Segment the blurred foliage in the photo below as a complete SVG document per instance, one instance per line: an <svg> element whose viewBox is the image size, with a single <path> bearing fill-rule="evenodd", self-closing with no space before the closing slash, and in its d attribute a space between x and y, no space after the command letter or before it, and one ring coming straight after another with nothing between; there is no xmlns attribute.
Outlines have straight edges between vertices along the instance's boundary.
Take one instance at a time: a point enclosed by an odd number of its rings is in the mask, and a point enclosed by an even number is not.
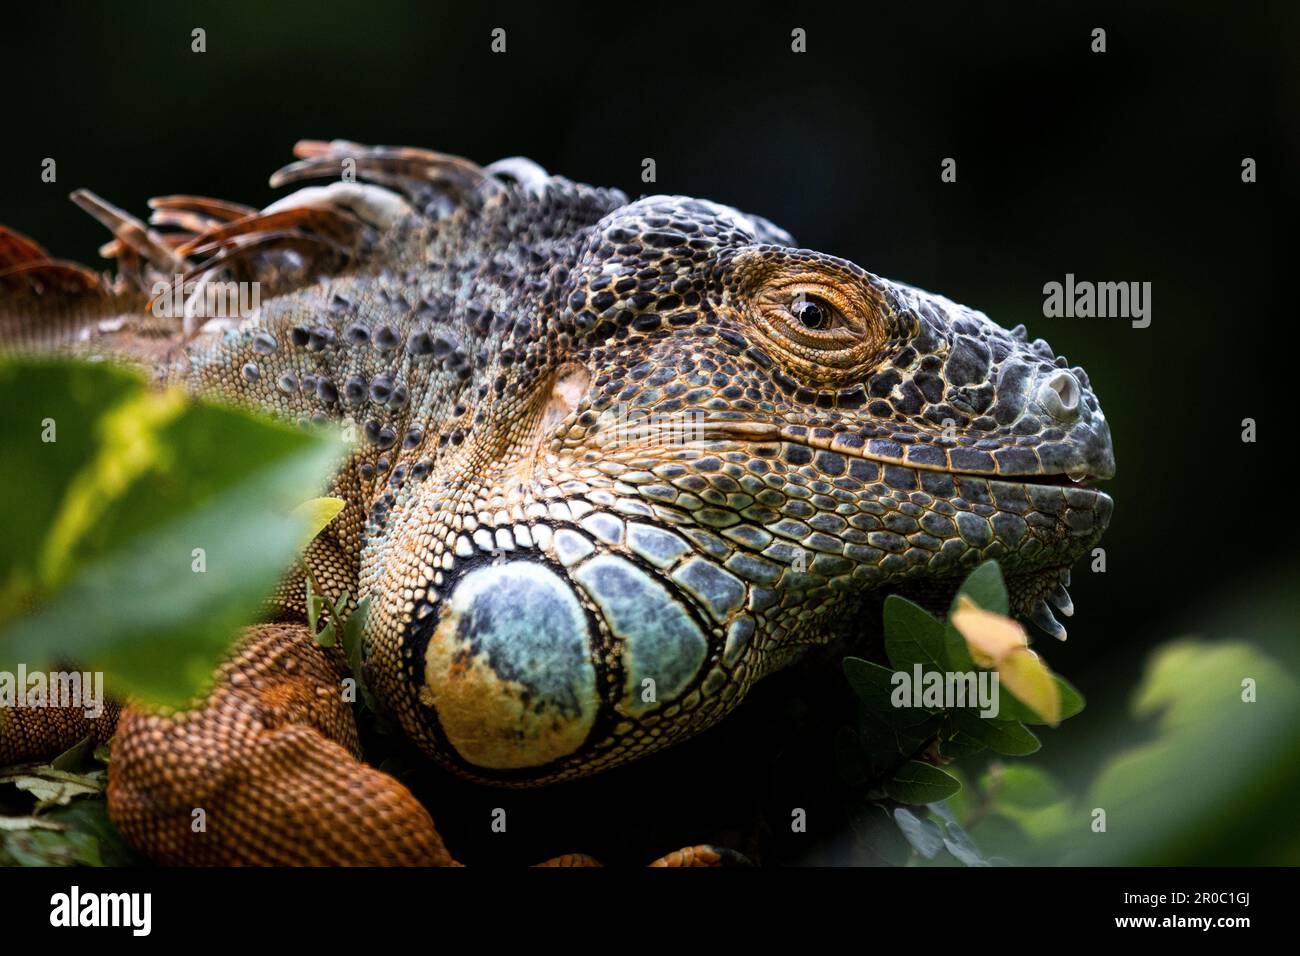
<svg viewBox="0 0 1300 956"><path fill-rule="evenodd" d="M175 706L185 704L210 676L217 660L319 525L320 508L295 507L318 492L342 452L339 439L320 431L306 432L148 386L140 376L103 364L9 360L0 365L0 398L8 424L0 440L0 504L8 537L0 556L0 670L14 671L19 661L33 671L67 659L86 670L105 671L109 691Z"/></svg>
<svg viewBox="0 0 1300 956"><path fill-rule="evenodd" d="M1211 860L1223 863L1300 862L1289 818L1300 774L1300 685L1279 661L1242 641L1211 642L1188 638L1165 643L1150 656L1143 679L1131 702L1127 719L1145 730L1145 739L1111 753L1083 795L1049 799L1047 782L1040 783L1032 806L1026 796L1028 789L1013 777L1009 795L1006 791L1006 770L992 772L984 782L988 815L1014 825L1008 836L1020 844L1019 858L1074 864L1196 865ZM1281 842L1275 845L1241 840L1243 832L1262 820ZM1097 813L1104 812L1105 831L1096 825Z"/></svg>
<svg viewBox="0 0 1300 956"><path fill-rule="evenodd" d="M894 808L894 820L910 851L899 856L897 841L879 827L869 832L876 854L895 864L943 862L940 849L963 861L968 849L982 861L1043 865L1118 865L1295 864L1300 861L1288 816L1300 778L1300 683L1276 660L1245 642L1184 639L1167 642L1152 654L1127 716L1109 719L1098 736L1118 738L1135 725L1146 732L1141 742L1112 749L1087 787L1071 794L1052 774L1022 762L991 761L970 780L960 768L945 768L956 784L943 800L901 814ZM960 854L945 842L936 843L957 822ZM1276 831L1276 845L1254 832L1260 825Z"/></svg>
<svg viewBox="0 0 1300 956"><path fill-rule="evenodd" d="M1215 625L1260 635L1255 641L1184 638L1156 646L1125 712L1109 714L1095 724L1090 738L1103 753L1076 753L1064 761L1071 787L1046 770L1017 759L1037 750L1037 741L1023 724L1035 722L1022 701L1003 693L1010 707L989 721L970 709L890 708L888 668L849 657L844 664L865 716L857 729L843 728L836 750L842 776L849 783L855 836L870 858L894 864L1176 865L1298 863L1300 855L1289 813L1300 783L1300 680L1295 671L1294 598L1285 587L1269 589L1264 598L1241 603ZM956 629L891 596L885 604L885 652L893 669L964 667ZM1006 610L1000 575L988 564L974 573L954 600L953 609L968 599L994 611ZM1072 687L1057 677L1064 717L1078 712L1081 702ZM1081 775L1070 767L1095 762Z"/></svg>

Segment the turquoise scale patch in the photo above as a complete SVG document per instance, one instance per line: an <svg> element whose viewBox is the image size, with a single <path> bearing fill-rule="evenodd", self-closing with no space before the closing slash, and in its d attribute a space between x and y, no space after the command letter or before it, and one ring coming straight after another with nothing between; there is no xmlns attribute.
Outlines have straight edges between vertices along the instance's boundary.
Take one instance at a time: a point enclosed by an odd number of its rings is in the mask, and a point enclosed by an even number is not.
<svg viewBox="0 0 1300 956"><path fill-rule="evenodd" d="M585 562L572 575L597 605L613 633L623 641L623 660L626 674L623 710L631 715L640 715L681 694L699 672L708 655L708 642L689 616L664 587L634 564L614 555L603 555ZM655 701L643 701L643 680L651 678L655 685Z"/></svg>

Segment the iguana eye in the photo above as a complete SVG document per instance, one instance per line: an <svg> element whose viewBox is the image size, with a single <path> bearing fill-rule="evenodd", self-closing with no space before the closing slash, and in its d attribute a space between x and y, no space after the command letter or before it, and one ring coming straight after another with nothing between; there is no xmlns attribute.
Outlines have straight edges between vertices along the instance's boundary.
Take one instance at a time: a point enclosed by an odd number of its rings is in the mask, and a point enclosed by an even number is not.
<svg viewBox="0 0 1300 956"><path fill-rule="evenodd" d="M736 300L747 328L767 354L783 364L787 373L802 383L819 387L837 386L860 377L876 365L890 336L889 313L881 293L864 273L860 275L830 259L780 250L757 250L739 255L733 265L736 282Z"/></svg>
<svg viewBox="0 0 1300 956"><path fill-rule="evenodd" d="M801 295L793 300L790 307L791 314L806 328L812 330L820 330L828 327L835 323L837 318L842 325L842 319L832 305L814 297Z"/></svg>
<svg viewBox="0 0 1300 956"><path fill-rule="evenodd" d="M824 358L851 350L862 341L867 324L853 300L824 283L798 282L784 288L774 289L759 297L759 307L774 337L788 350L798 354L819 355Z"/></svg>

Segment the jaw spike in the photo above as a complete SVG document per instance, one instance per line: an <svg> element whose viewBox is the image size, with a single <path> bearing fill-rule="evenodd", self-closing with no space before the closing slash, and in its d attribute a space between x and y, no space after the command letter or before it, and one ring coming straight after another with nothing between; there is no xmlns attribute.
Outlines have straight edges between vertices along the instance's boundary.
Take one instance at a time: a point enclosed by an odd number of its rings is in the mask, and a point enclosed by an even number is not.
<svg viewBox="0 0 1300 956"><path fill-rule="evenodd" d="M1067 636L1066 629L1058 622L1045 602L1040 600L1031 611L1029 617L1032 622L1051 637L1064 641Z"/></svg>

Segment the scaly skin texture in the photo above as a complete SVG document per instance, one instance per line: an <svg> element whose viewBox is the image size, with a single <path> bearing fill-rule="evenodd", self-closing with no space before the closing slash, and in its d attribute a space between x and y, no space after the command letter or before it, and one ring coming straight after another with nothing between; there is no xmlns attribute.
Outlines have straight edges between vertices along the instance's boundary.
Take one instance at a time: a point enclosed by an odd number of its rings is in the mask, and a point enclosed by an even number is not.
<svg viewBox="0 0 1300 956"><path fill-rule="evenodd" d="M970 568L991 557L1002 563L1015 611L1063 637L1046 600L1069 612L1068 568L1101 538L1112 504L1090 481L1114 474L1109 430L1085 372L975 311L808 249L765 220L705 201L656 195L629 204L623 194L570 183L517 159L487 168L422 151L307 143L280 180L349 171L397 190L345 183L289 197L264 214L203 212L178 256L224 254L193 271L207 277L249 274L265 282L260 309L244 322L189 324L187 349L153 347L141 322L39 324L40 336L135 356L190 390L295 421L340 420L357 443L330 490L348 505L307 554L323 591L369 597L363 675L385 708L429 757L467 778L500 785L531 785L581 776L655 751L715 725L761 679L813 646L849 634L867 597L893 591L941 607ZM360 779L362 819L329 818L334 829L392 835L394 819L419 836L414 860L380 838L373 862L446 862L431 822L357 761L349 714L314 715L269 690L261 652L273 645L328 687L323 650L255 630L190 728L129 711L120 728L109 799L115 820L144 849L173 862L361 862L327 841L259 855L246 836L226 834L195 852L183 825L193 805L226 806L227 830L272 808L312 830L303 787L332 791ZM146 296L120 280L80 314L134 315ZM165 275L164 241L151 247L98 206L123 245ZM283 616L301 615L302 581L289 579L279 593ZM189 774L166 768L182 754L222 773ZM34 338L11 308L0 313L12 339ZM714 860L703 848L664 858L676 863ZM251 731L233 715L257 715Z"/></svg>

